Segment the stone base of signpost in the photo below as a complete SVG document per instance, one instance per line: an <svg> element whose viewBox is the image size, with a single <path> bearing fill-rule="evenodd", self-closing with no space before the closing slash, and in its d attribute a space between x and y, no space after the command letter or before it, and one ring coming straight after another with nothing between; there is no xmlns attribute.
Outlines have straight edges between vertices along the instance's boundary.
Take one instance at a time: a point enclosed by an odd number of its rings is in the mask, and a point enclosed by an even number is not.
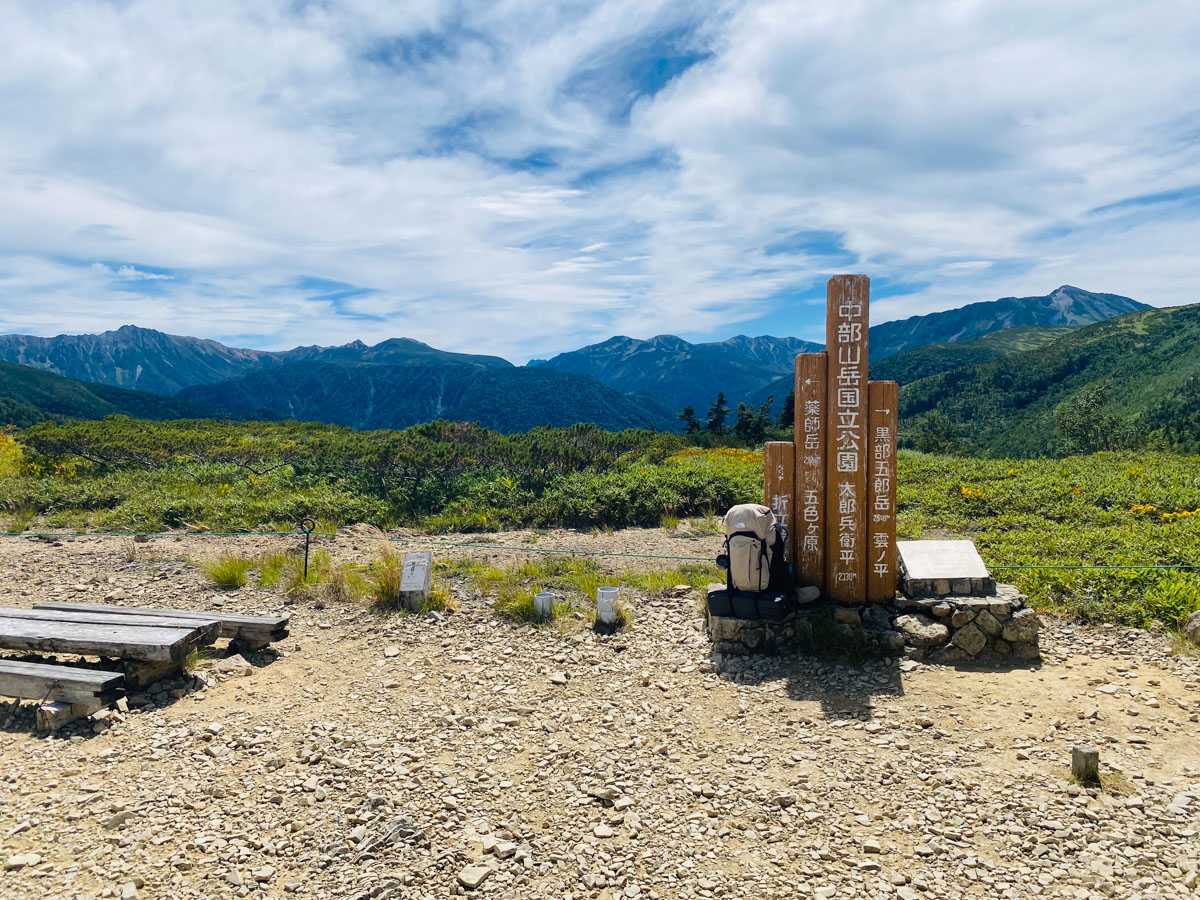
<svg viewBox="0 0 1200 900"><path fill-rule="evenodd" d="M1031 662L1040 659L1038 640L1040 627L1037 615L1027 607L1027 599L1015 586L999 584L992 596L952 595L930 598L900 597L897 602L900 614L893 620L893 625L905 638L905 654L910 658L951 665L974 663Z"/></svg>
<svg viewBox="0 0 1200 900"><path fill-rule="evenodd" d="M951 596L932 598L898 597L894 605L872 605L850 608L823 599L805 604L781 622L706 615L707 630L716 655L773 655L806 654L824 656L873 657L902 655L914 660L947 665L999 665L1034 662L1040 659L1038 644L1039 621L1035 613L1027 607L1026 598L1012 585L998 585L994 596Z"/></svg>

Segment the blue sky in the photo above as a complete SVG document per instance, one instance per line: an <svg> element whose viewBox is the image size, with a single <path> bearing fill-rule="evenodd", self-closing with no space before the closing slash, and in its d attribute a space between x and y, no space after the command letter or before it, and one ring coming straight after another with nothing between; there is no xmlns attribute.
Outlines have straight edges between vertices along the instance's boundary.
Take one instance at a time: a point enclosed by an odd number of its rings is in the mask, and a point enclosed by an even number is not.
<svg viewBox="0 0 1200 900"><path fill-rule="evenodd" d="M496 2L144 2L51 4L18 0L6 4L0 67L0 332L51 334L101 330L129 323L265 349L408 336L451 350L500 354L520 363L622 333L643 338L665 331L696 339L767 333L821 340L823 282L833 271L871 274L875 322L1011 295L1046 294L1064 282L1167 306L1200 298L1200 4L1159 0L1123 5L1085 2L712 2L500 0Z"/></svg>

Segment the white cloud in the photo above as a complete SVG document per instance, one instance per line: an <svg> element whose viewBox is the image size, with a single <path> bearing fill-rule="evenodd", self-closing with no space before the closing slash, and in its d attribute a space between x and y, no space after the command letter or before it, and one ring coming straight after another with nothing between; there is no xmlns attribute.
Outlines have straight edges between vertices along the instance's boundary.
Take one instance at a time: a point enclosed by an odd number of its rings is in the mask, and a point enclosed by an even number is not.
<svg viewBox="0 0 1200 900"><path fill-rule="evenodd" d="M1012 294L1044 293L1065 282L1163 304L1200 300L1200 198L1091 212L1133 198L1200 186L1200 7L1163 0L1107 8L1084 2L745 3L614 0L584 6L517 0L471 6L445 3L134 2L61 5L26 1L7 11L0 48L0 331L65 332L138 324L273 347L408 335L444 347L525 358L617 334L722 333L778 309L778 297L818 286L832 269L868 271L879 284L908 290L874 305L876 321ZM646 85L664 57L699 61L653 96ZM337 301L298 286L310 277L370 289ZM779 315L797 332L820 310L794 303Z"/></svg>

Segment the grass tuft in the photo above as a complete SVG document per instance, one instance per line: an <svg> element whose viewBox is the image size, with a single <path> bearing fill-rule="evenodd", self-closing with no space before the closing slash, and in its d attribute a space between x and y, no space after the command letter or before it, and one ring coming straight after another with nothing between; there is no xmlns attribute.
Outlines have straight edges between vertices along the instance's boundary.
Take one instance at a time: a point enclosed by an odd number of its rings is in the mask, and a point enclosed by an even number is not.
<svg viewBox="0 0 1200 900"><path fill-rule="evenodd" d="M17 506L6 518L5 530L9 533L22 533L28 530L37 518L37 510L29 506Z"/></svg>
<svg viewBox="0 0 1200 900"><path fill-rule="evenodd" d="M247 579L247 574L251 566L251 561L243 557L231 556L227 555L201 564L201 569L213 583L217 587L224 589L236 589L245 586Z"/></svg>

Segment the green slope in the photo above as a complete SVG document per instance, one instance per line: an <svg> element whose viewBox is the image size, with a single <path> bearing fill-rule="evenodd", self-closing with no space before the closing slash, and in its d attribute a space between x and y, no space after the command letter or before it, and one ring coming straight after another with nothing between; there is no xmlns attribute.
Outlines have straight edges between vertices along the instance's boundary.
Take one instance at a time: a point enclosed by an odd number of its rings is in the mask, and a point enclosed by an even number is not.
<svg viewBox="0 0 1200 900"><path fill-rule="evenodd" d="M114 414L157 420L229 416L223 411L149 393L78 381L35 368L0 362L0 425L10 424L24 427L37 421L68 418L97 419Z"/></svg>
<svg viewBox="0 0 1200 900"><path fill-rule="evenodd" d="M1025 326L996 331L976 339L958 342L935 344L913 348L872 363L870 370L871 378L877 380L894 380L903 385L928 377L964 367L999 361L1015 353L1039 348L1053 342L1072 330L1070 326Z"/></svg>
<svg viewBox="0 0 1200 900"><path fill-rule="evenodd" d="M1000 361L963 368L910 383L901 390L902 437L919 445L921 436L937 430L958 450L992 455L1035 456L1059 453L1062 445L1055 421L1056 408L1090 395L1103 397L1103 404L1092 415L1116 436L1157 431L1168 443L1191 449L1200 435L1196 404L1200 402L1200 305L1132 313L1072 331L1043 347L1014 354Z"/></svg>

